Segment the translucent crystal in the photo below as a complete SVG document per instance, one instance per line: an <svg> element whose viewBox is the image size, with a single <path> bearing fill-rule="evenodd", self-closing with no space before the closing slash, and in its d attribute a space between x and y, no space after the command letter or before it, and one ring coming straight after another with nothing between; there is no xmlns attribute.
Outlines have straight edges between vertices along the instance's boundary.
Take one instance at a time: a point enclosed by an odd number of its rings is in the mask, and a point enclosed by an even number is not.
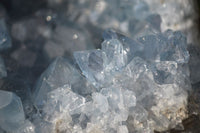
<svg viewBox="0 0 200 133"><path fill-rule="evenodd" d="M15 131L12 133L35 133L35 127L29 120L25 120L23 124Z"/></svg>
<svg viewBox="0 0 200 133"><path fill-rule="evenodd" d="M104 40L117 39L120 41L123 46L123 51L124 55L128 56L123 58L127 59L126 60L126 63L129 63L133 58L133 57L141 55L141 51L142 52L144 48L142 47L144 47L143 44L140 43L126 36L109 29L110 30L105 30L103 34L103 36Z"/></svg>
<svg viewBox="0 0 200 133"><path fill-rule="evenodd" d="M48 114L53 114L50 112L60 112L67 111L72 115L77 113L79 114L81 110L81 108L85 103L85 98L84 98L73 92L72 92L71 88L67 85L64 86L56 89L52 91L47 94L47 104L46 102L44 109L42 110Z"/></svg>
<svg viewBox="0 0 200 133"><path fill-rule="evenodd" d="M36 133L41 133L39 132L44 133L54 133L55 131L55 129L51 123L43 120L39 118L37 118L33 120L33 122L36 128L35 129Z"/></svg>
<svg viewBox="0 0 200 133"><path fill-rule="evenodd" d="M18 130L23 124L25 120L25 117L22 104L20 98L13 93L11 92L0 90L0 124L1 128L8 132L15 132L15 130ZM24 133L28 133L30 132L26 132Z"/></svg>
<svg viewBox="0 0 200 133"><path fill-rule="evenodd" d="M36 117L34 121L34 122L36 126L36 130L37 132L50 133L54 133L58 131L63 132L69 133L78 131L78 132L82 130L81 128L81 124L85 119L85 118L80 116L78 124L74 122L72 121L76 115L80 115L82 111L82 107L85 106L85 102L86 102L85 98L73 92L72 91L69 85L64 85L66 86L60 87L52 91L47 94L47 100L45 105L43 106L42 111L45 119L38 118ZM76 124L76 128L75 125L75 123Z"/></svg>
<svg viewBox="0 0 200 133"><path fill-rule="evenodd" d="M18 127L25 119L23 108L20 98L13 93L1 90L0 93L1 97L0 108L0 122L1 127L7 131L12 131L18 128Z"/></svg>
<svg viewBox="0 0 200 133"><path fill-rule="evenodd" d="M87 51L75 52L74 55L75 59L83 73L88 79L92 83L96 86L99 87L103 85L103 84L107 84L110 83L106 81L110 81L105 78L112 78L113 74L119 71L126 65L127 61L127 56L123 49L123 46L120 41L119 41L115 39L108 39L110 40L105 40L102 44L102 49L100 50L93 50Z"/></svg>
<svg viewBox="0 0 200 133"><path fill-rule="evenodd" d="M35 104L39 107L44 105L47 99L47 94L53 90L54 90L67 84L71 85L73 91L74 91L82 95L86 95L90 93L95 90L81 75L71 63L67 60L61 57L58 57L47 69L41 76L36 86L36 89L33 96Z"/></svg>
<svg viewBox="0 0 200 133"><path fill-rule="evenodd" d="M139 38L138 41L145 45L143 54L145 59L148 60L153 60L170 61L175 61L179 63L187 63L189 59L189 54L187 50L187 44L185 36L180 32L174 32L170 30L167 31L163 34L165 35L161 34L149 35L142 37ZM151 51L149 50L150 48L151 50Z"/></svg>
<svg viewBox="0 0 200 133"><path fill-rule="evenodd" d="M122 35L109 30L107 30L103 35L105 40L102 44L102 50L98 50L99 53L105 53L106 57L104 55L101 61L95 55L93 61L98 61L102 63L107 61L112 63L112 59L114 50L117 56L121 57L121 59L129 59L120 67L119 71L114 71L117 69L113 68L108 70L107 65L102 65L106 67L101 67L101 72L104 71L102 79L106 79L106 82L101 82L93 80L105 87L99 92L107 97L107 101L103 96L96 94L93 96L99 96L93 99L98 106L94 107L93 103L86 105L93 109L89 111L85 110L87 115L91 116L91 122L102 126L99 126L106 129L102 131L115 131L113 127L118 126L116 127L122 126L115 123L116 121L121 122L130 119L130 123L135 129L128 127L130 131L147 132L151 132L156 129L160 131L167 130L169 126L173 128L176 124L180 123L180 120L186 117L187 94L186 91L190 87L190 83L187 81L189 76L186 63L188 62L189 55L186 49L186 40L183 34L179 32L166 31L164 34L153 34L138 38L139 43L132 40ZM86 67L88 62L86 56L80 56L78 59L75 52L75 57L80 69L82 62ZM116 46L108 47L110 42L117 42L118 39L123 48L118 47ZM90 80L87 76L94 73L89 73L89 67L82 69L84 75ZM107 109L107 103L109 104L108 108L114 112L105 114ZM96 62L97 67L93 67L93 71L98 72L99 65ZM120 49L127 52L124 57L121 54ZM114 123L104 126L108 121L115 121ZM137 106L144 110L142 111L144 112L136 111ZM98 107L104 100L105 106ZM102 120L105 123L102 125L97 122ZM95 101L101 96L102 101ZM107 73L113 73L112 77ZM138 53L133 56L131 53ZM79 60L81 57L86 60ZM96 112L95 117L93 116L94 112ZM115 67L121 66L115 64ZM126 95L125 99L121 98ZM177 111L181 108L181 112ZM145 113L145 117L141 116ZM149 110L152 113L148 114ZM104 84L109 82L111 84ZM127 115L128 111L130 116ZM177 98L179 100L173 100ZM122 61L118 59L117 61ZM87 74L84 73L85 70Z"/></svg>
<svg viewBox="0 0 200 133"><path fill-rule="evenodd" d="M120 70L124 65L125 67L126 61L126 56L123 50L123 46L119 41L115 39L110 39L112 40L106 40L102 43L102 47L101 45L102 51L104 51L105 52L107 57L107 61L109 62L108 66L106 66L107 71L116 71Z"/></svg>
<svg viewBox="0 0 200 133"><path fill-rule="evenodd" d="M86 51L76 52L75 51L74 56L82 72L89 81L96 86L100 86L101 85L97 82L103 83L105 79L104 70L107 64L107 58L105 52L101 50L92 50L90 51Z"/></svg>
<svg viewBox="0 0 200 133"><path fill-rule="evenodd" d="M178 64L176 62L172 61L163 61L161 62L155 63L152 67L152 69L154 77L155 82L159 84L171 84L175 82L176 78Z"/></svg>
<svg viewBox="0 0 200 133"><path fill-rule="evenodd" d="M141 133L145 132L149 133L153 133L154 130L163 131L176 126L187 116L186 112L187 104L187 91L190 87L188 66L187 64L189 56L186 46L186 38L179 32L166 31L165 33L149 34L139 38L135 41L121 34L115 32L110 29L103 33L104 40L100 49L84 51L79 51L74 53L74 58L82 73L80 74L76 67L63 58L57 58L42 75L38 83L39 94L36 90L35 104L40 108L39 117L34 118L34 123L38 132L51 133L59 131L74 133L79 132L97 132L101 133L105 132L118 133L136 132ZM44 78L45 76L45 80L40 80ZM94 87L89 84L92 83ZM81 74L85 76L83 78Z"/></svg>
<svg viewBox="0 0 200 133"><path fill-rule="evenodd" d="M144 1L148 4L150 12L157 13L159 13L162 19L161 29L164 31L168 29L179 30L194 33L192 32L191 31L191 26L193 22L191 22L195 15L193 7L191 3L191 1L187 0L184 1L178 0L176 2L172 0L167 1L153 0L146 0ZM171 11L175 12L172 15ZM189 17L186 17L187 16Z"/></svg>
<svg viewBox="0 0 200 133"><path fill-rule="evenodd" d="M72 20L82 24L86 25L89 23L91 23L97 27L104 29L111 28L116 29L129 35L133 37L137 37L141 34L145 34L155 32L160 32L161 19L159 15L155 14L157 12L153 12L153 13L148 10L150 10L148 5L146 1L135 0L123 1L125 0L120 0L116 3L112 1L114 0L110 0L92 1L88 0L83 2L79 1L73 2L75 1L69 1L69 9L68 11L69 13L67 17ZM75 7L79 7L76 10ZM91 30L92 33L95 30Z"/></svg>

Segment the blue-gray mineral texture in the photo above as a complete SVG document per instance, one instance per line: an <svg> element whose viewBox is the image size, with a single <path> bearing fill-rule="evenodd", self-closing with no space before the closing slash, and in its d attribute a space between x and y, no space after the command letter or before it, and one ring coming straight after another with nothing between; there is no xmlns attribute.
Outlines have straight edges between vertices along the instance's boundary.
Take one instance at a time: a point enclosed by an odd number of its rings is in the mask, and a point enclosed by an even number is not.
<svg viewBox="0 0 200 133"><path fill-rule="evenodd" d="M33 122L36 126L37 132L48 133L55 133L58 129L60 132L81 133L91 133L95 132L102 133L123 133L134 132L143 133L145 132L150 133L155 130L159 131L163 131L181 124L182 119L187 118L186 106L187 108L187 91L190 87L188 65L189 54L186 48L186 37L180 32L174 32L170 30L163 33L149 35L140 37L135 41L121 34L111 30L106 30L103 35L104 40L101 45L101 49L88 50L84 51L78 51L74 53L75 64L62 57L58 57L47 69L42 75L38 81L33 97L35 105L39 113L33 116Z"/></svg>
<svg viewBox="0 0 200 133"><path fill-rule="evenodd" d="M178 129L182 130L184 127L182 121L188 117L188 98L191 87L191 82L197 85L200 81L200 71L199 73L200 56L199 51L192 50L195 45L189 45L189 43L193 43L192 36L189 29L192 25L193 16L191 15L193 11L189 5L189 0L182 1L182 0L133 0L45 0L46 3L45 8L41 8L28 14L21 18L12 16L13 12L8 12L8 16L0 4L0 133L149 133L169 131L171 129ZM11 4L20 7L24 0L17 2L10 0ZM192 52L189 54L188 49L188 45ZM13 48L9 49L13 43ZM99 35L103 32L102 37ZM20 9L17 13L21 13Z"/></svg>
<svg viewBox="0 0 200 133"><path fill-rule="evenodd" d="M7 132L12 133L34 133L34 127L30 121L25 119L25 116L21 100L18 96L11 92L5 91L0 90L0 122L1 128Z"/></svg>

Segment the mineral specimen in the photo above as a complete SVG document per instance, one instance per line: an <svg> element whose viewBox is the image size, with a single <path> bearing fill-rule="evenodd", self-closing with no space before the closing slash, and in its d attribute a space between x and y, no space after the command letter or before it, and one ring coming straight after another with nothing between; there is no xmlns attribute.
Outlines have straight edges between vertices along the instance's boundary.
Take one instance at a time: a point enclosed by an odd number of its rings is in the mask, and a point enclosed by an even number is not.
<svg viewBox="0 0 200 133"><path fill-rule="evenodd" d="M14 94L15 93L0 90L0 127L6 131L8 132L15 133L34 133L34 126L27 120L25 120L25 117L23 107L20 98Z"/></svg>
<svg viewBox="0 0 200 133"><path fill-rule="evenodd" d="M147 35L139 38L135 41L121 34L115 32L111 30L108 30L103 34L104 40L101 45L101 49L75 52L74 55L76 61L85 78L82 76L74 65L65 59L60 57L55 60L42 75L38 82L34 96L34 102L36 106L40 111L41 118L34 118L36 122L42 124L36 124L36 128L41 132L54 132L58 131L69 132L85 132L89 133L94 132L116 132L120 133L137 132L144 132L163 131L172 128L181 123L181 120L187 116L186 110L187 102L187 91L190 87L188 68L187 64L189 56L186 46L186 40L183 34L179 32L174 32L169 30L163 33Z"/></svg>
<svg viewBox="0 0 200 133"><path fill-rule="evenodd" d="M94 91L95 91L95 88L91 85L89 85L87 81L84 78L72 64L70 64L69 60L66 59L61 57L59 57L55 59L55 60L47 69L41 76L36 85L36 89L34 92L33 97L35 105L40 106L44 105L46 102L47 98L47 94L52 91L67 84L68 84L71 86L73 91L77 92L78 94L85 95L89 94Z"/></svg>
<svg viewBox="0 0 200 133"><path fill-rule="evenodd" d="M0 5L0 51L11 47L11 38L8 30L11 29L13 40L15 47L6 53L3 52L0 54L7 58L6 65L13 61L17 61L17 73L8 67L8 78L2 78L7 76L6 69L2 58L0 56L0 76L2 84L2 88L11 90L17 94L0 90L0 132L19 133L133 133L152 133L155 131L163 131L178 127L182 127L181 122L187 115L187 102L188 94L187 92L191 87L189 76L195 84L199 81L198 67L199 65L198 52L191 50L191 59L187 49L187 39L181 32L175 30L181 30L188 33L188 29L192 24L192 12L187 0L183 2L179 0L175 2L171 0L115 0L46 0L47 4L45 9L38 10L25 18L19 18L15 21L8 19L12 27L7 29L4 18L7 18L5 11ZM42 74L33 88L34 78L32 76L36 70L36 75L42 71L37 69L44 69L51 60L54 60ZM102 30L106 30L103 34L103 41L100 45L93 43L102 41L98 35ZM12 0L11 5L18 7L23 0L16 2ZM190 66L191 76L188 67L188 61ZM26 76L22 74L28 71ZM166 29L171 28L176 31ZM119 31L118 33L111 29ZM12 12L8 15L12 16ZM94 46L98 48L94 50ZM66 55L69 59L65 59ZM28 79L24 79L27 75Z"/></svg>
<svg viewBox="0 0 200 133"><path fill-rule="evenodd" d="M91 0L84 0L86 1L76 0L78 1L69 0L67 10L68 14L66 16L71 20L86 25L91 23L97 27L100 27L101 29L112 28L116 29L129 35L133 37L137 37L141 34L145 35L146 33L153 32L157 32L161 30L163 32L168 29L179 30L186 33L189 43L195 43L193 36L197 36L196 35L193 30L192 32L194 21L197 17L197 16L192 5L194 1L185 0L184 2L181 0L174 1L172 0L118 0L117 2L112 0L99 0L95 1Z"/></svg>

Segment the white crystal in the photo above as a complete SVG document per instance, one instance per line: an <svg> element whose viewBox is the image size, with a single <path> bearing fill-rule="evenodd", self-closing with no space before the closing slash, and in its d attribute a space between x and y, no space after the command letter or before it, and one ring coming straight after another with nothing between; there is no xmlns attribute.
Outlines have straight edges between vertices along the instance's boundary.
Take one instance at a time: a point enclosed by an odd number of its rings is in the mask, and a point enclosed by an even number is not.
<svg viewBox="0 0 200 133"><path fill-rule="evenodd" d="M52 114L52 112L58 112L67 111L72 115L78 113L76 114L80 114L81 110L81 108L85 103L85 98L84 98L73 92L72 92L71 88L67 85L64 86L59 88L58 88L52 91L47 94L47 102L44 107L43 111L47 113L48 114Z"/></svg>

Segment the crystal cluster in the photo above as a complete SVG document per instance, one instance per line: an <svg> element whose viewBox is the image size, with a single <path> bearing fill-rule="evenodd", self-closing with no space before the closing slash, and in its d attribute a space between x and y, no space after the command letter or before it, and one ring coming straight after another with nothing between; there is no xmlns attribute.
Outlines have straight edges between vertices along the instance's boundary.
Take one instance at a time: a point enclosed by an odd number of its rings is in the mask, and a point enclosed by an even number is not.
<svg viewBox="0 0 200 133"><path fill-rule="evenodd" d="M81 1L69 1L69 5L68 12L71 14L68 14L69 20L70 18L73 22L75 18L78 23L79 23L87 25L87 23L90 23L102 29L113 28L119 30L128 34L134 37L145 31L146 32L156 32L160 31L160 26L161 20L160 16L155 13L154 15L150 12L148 4L144 1L136 0L127 0L129 1L117 0L119 1L115 2L112 0L103 0L97 1L87 0L83 2ZM77 8L78 7L80 8L77 10L73 8ZM156 26L157 27L153 28L152 27Z"/></svg>
<svg viewBox="0 0 200 133"><path fill-rule="evenodd" d="M120 133L137 132L153 132L154 130L163 131L172 128L181 123L181 120L187 116L186 112L187 100L187 89L190 89L190 83L188 79L189 75L187 63L189 58L188 52L186 48L186 39L182 33L168 30L162 34L154 34L147 36L140 37L135 41L121 34L115 32L111 30L108 30L103 33L104 40L100 49L74 52L75 61L80 69L80 70L72 63L68 60L61 57L57 58L47 69L42 75L38 81L33 97L34 104L40 113L33 116L33 123L35 124L37 132L47 133L62 132L78 133L85 132L90 133L95 132L104 133L116 132Z"/></svg>
<svg viewBox="0 0 200 133"><path fill-rule="evenodd" d="M162 0L47 0L48 5L44 9L40 9L31 15L24 18L20 18L10 22L10 28L7 28L5 19L6 14L0 4L0 49L2 56L6 58L6 64L8 72L8 78L3 58L0 57L0 132L17 133L152 133L155 131L163 132L173 128L183 128L181 121L187 117L188 92L191 88L190 80L194 83L199 82L199 75L197 69L200 63L198 51L191 53L191 59L187 49L187 39L181 32L175 30L181 30L187 33L188 28L192 25L191 8L188 0L184 1ZM2 52L11 47L13 41L14 47L9 51ZM103 39L98 35L103 31ZM39 74L41 75L35 84L34 83ZM189 71L188 62L190 67L191 75ZM9 30L11 30L11 36L9 36ZM46 65L53 61L48 67ZM166 30L171 27L173 30ZM12 0L12 4L17 3ZM41 74L46 67L48 68Z"/></svg>
<svg viewBox="0 0 200 133"><path fill-rule="evenodd" d="M107 28L113 28L121 31L128 34L133 37L137 36L145 31L146 32L157 32L160 30L164 32L166 29L180 30L186 33L188 37L188 42L193 43L192 39L191 30L193 24L193 20L197 16L194 11L191 1L187 0L184 1L180 0L175 1L173 0L118 0L117 2L113 0L84 0L86 1L79 0L75 1L71 0L68 3L68 12L67 17L71 20L83 24L91 23L96 26L104 29ZM152 27L157 27L153 30ZM64 4L65 0L62 0ZM53 0L48 0L51 1ZM161 22L162 19L162 24Z"/></svg>

